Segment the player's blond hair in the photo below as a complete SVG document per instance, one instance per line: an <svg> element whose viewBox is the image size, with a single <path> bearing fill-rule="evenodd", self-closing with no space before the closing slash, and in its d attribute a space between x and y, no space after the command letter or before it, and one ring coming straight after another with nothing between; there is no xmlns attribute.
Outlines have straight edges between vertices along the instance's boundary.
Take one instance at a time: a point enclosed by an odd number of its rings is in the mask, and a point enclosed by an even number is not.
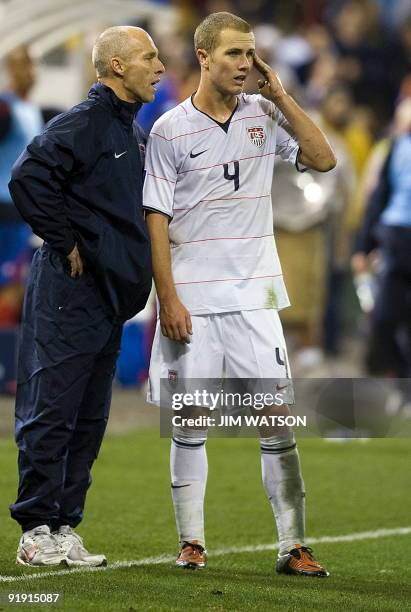
<svg viewBox="0 0 411 612"><path fill-rule="evenodd" d="M217 47L219 43L220 33L224 30L229 29L245 33L250 33L252 29L250 24L241 18L228 12L217 12L209 15L200 23L195 32L194 37L194 42L195 50L202 49L210 53Z"/></svg>

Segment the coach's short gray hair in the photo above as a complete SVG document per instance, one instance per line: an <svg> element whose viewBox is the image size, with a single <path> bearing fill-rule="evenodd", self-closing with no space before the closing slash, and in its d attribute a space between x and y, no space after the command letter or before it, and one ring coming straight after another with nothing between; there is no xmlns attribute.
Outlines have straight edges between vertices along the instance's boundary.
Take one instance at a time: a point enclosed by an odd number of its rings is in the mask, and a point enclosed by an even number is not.
<svg viewBox="0 0 411 612"><path fill-rule="evenodd" d="M116 56L120 57L125 60L128 58L130 50L129 47L130 45L129 26L115 26L107 29L99 35L94 45L92 53L92 61L98 77L106 77L110 76L112 72L111 63L111 59Z"/></svg>

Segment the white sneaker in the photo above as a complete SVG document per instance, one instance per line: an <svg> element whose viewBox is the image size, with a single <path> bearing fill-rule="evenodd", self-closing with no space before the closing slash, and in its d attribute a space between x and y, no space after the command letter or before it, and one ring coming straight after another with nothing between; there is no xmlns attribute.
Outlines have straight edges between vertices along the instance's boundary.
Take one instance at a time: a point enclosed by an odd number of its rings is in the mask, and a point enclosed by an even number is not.
<svg viewBox="0 0 411 612"><path fill-rule="evenodd" d="M48 525L41 525L31 530L24 532L19 542L17 552L16 563L29 566L68 565L65 555L62 552L56 538L51 533Z"/></svg>
<svg viewBox="0 0 411 612"><path fill-rule="evenodd" d="M65 525L60 527L58 531L53 534L57 540L62 554L64 555L69 566L91 566L95 567L108 565L105 555L100 555L90 554L85 548L81 537L68 525Z"/></svg>

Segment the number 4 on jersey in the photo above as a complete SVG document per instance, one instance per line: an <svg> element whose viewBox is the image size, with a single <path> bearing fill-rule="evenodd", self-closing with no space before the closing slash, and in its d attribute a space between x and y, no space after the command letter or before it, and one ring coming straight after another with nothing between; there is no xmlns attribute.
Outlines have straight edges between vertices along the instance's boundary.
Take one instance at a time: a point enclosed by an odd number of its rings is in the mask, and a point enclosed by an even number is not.
<svg viewBox="0 0 411 612"><path fill-rule="evenodd" d="M224 171L224 178L227 180L233 180L234 182L234 191L238 190L240 185L239 174L239 161L236 160L232 162L229 162L234 164L234 173L232 174L229 173L229 163L226 163L223 165Z"/></svg>

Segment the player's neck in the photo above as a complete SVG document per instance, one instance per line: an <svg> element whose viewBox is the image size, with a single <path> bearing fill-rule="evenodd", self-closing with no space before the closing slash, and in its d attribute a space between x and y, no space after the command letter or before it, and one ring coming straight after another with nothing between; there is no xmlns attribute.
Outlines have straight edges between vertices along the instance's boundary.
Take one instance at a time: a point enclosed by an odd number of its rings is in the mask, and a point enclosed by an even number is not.
<svg viewBox="0 0 411 612"><path fill-rule="evenodd" d="M223 123L229 119L237 105L237 96L232 94L225 95L220 92L205 85L200 81L200 83L197 91L193 97L193 101L197 109L205 113L217 121Z"/></svg>

